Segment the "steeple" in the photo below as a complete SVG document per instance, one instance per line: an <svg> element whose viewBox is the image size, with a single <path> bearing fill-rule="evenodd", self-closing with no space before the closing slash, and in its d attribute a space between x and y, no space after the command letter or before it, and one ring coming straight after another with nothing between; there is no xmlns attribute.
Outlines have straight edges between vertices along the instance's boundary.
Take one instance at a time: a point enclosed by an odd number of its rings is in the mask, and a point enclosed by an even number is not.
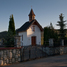
<svg viewBox="0 0 67 67"><path fill-rule="evenodd" d="M33 11L33 9L31 9L31 10L28 16L29 16L29 22L30 22L35 19L35 15Z"/></svg>

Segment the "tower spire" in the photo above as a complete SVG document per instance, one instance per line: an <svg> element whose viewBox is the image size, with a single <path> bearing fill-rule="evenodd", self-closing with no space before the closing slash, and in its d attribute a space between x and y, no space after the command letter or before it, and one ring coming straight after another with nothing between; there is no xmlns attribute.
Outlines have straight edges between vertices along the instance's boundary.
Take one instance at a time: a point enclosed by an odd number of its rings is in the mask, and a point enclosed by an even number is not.
<svg viewBox="0 0 67 67"><path fill-rule="evenodd" d="M35 19L35 15L32 8L31 9L31 10L28 16L29 16L29 22L30 22Z"/></svg>

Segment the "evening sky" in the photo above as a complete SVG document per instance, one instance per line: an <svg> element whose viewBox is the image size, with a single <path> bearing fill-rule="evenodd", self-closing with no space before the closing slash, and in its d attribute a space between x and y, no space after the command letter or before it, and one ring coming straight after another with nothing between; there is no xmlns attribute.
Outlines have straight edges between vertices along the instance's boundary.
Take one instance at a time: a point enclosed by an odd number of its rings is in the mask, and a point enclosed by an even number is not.
<svg viewBox="0 0 67 67"><path fill-rule="evenodd" d="M67 0L0 0L0 32L3 31L7 31L8 29L10 15L13 14L15 23L15 27L16 29L23 25L26 21L29 21L28 13L29 14L31 9L32 8L36 16L35 17L35 18L40 24L44 29L45 26L49 26L51 21L55 29L59 29L58 28L56 25L58 20L59 22L59 16L62 12L63 13L64 19L65 20L67 20Z"/></svg>

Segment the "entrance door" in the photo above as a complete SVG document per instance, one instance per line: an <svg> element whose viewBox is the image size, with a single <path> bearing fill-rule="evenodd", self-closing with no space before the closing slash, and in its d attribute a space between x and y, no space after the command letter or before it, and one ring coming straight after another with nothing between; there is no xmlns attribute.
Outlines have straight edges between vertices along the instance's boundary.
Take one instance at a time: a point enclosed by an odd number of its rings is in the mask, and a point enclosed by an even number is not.
<svg viewBox="0 0 67 67"><path fill-rule="evenodd" d="M32 46L36 46L36 36L32 36L31 39L32 44L31 42Z"/></svg>

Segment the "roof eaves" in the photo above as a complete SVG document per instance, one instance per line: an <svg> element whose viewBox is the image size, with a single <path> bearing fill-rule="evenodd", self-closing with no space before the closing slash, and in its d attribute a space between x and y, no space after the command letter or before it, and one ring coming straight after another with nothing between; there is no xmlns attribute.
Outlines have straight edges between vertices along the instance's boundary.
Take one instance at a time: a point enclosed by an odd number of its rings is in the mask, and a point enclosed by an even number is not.
<svg viewBox="0 0 67 67"><path fill-rule="evenodd" d="M24 31L19 31L18 33L22 32L26 32L26 30Z"/></svg>

